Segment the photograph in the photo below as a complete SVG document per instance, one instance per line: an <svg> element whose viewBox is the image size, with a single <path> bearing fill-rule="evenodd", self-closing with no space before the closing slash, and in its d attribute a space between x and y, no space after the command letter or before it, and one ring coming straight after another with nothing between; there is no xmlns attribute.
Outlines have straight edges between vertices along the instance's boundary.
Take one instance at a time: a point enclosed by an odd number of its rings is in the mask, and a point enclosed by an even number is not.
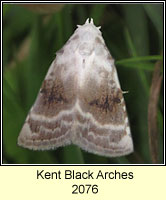
<svg viewBox="0 0 166 200"><path fill-rule="evenodd" d="M164 24L163 3L157 3L89 3L72 3L21 3L3 4L2 31L2 130L1 138L2 148L2 165L94 165L163 165L165 152L164 135L164 67L163 57L164 53L164 41L163 34Z"/></svg>

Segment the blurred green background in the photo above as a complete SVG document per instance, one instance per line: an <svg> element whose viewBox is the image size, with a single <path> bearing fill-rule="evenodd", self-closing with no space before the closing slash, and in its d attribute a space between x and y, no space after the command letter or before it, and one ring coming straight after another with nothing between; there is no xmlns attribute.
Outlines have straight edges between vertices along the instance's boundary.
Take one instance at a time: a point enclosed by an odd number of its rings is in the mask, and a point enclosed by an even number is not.
<svg viewBox="0 0 166 200"><path fill-rule="evenodd" d="M55 5L40 7L33 6L29 7L17 5L3 5L3 164L22 164L26 163L31 164L58 164L62 163L87 164L148 164L152 163L149 147L147 114L148 110L149 95L154 67L157 60L162 60L163 42L163 8L162 4L100 4L97 5L93 4L71 4L59 6ZM55 57L55 52L61 48L73 33L77 24L81 25L85 22L87 18L93 18L95 25L101 26L101 30L107 46L115 60L121 86L123 91L129 91L129 93L124 95L127 107L135 149L134 153L128 156L116 158L108 158L88 153L73 145L59 148L52 151L32 151L17 146L17 138L30 108L35 100L41 84L52 61ZM163 163L163 100L162 87L159 99L157 121L158 119L159 149L159 163Z"/></svg>

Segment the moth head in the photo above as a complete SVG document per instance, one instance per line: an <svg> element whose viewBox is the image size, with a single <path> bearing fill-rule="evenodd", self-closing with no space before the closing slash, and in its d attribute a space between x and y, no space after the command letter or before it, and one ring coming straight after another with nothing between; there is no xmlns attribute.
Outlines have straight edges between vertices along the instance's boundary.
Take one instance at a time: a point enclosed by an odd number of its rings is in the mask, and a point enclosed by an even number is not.
<svg viewBox="0 0 166 200"><path fill-rule="evenodd" d="M100 27L96 27L93 22L93 21L92 17L91 20L88 18L85 23L86 24L80 25L78 25L78 28L76 30L74 35L78 35L79 37L79 46L78 44L79 53L83 56L90 56L94 49L96 42L96 38L101 41L102 44L104 44L104 42L101 35L102 35L99 29L100 29Z"/></svg>
<svg viewBox="0 0 166 200"><path fill-rule="evenodd" d="M85 23L86 24L81 25L77 25L78 28L76 30L77 33L81 34L82 38L89 39L87 40L91 39L90 35L95 36L93 35L97 35L101 36L101 33L99 29L102 27L96 27L93 22L93 21L92 17L90 21L89 18L88 18ZM87 32L88 33L89 31L89 38L88 36Z"/></svg>

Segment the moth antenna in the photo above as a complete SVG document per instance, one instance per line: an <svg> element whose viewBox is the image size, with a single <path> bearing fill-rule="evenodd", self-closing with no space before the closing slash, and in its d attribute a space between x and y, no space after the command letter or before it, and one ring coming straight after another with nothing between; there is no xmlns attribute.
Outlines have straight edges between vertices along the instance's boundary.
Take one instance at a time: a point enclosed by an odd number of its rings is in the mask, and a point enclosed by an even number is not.
<svg viewBox="0 0 166 200"><path fill-rule="evenodd" d="M89 19L88 17L85 23L85 24L89 24Z"/></svg>
<svg viewBox="0 0 166 200"><path fill-rule="evenodd" d="M91 18L90 23L93 24L95 24L93 22L93 18Z"/></svg>
<svg viewBox="0 0 166 200"><path fill-rule="evenodd" d="M98 30L102 29L101 28L101 26L97 27Z"/></svg>

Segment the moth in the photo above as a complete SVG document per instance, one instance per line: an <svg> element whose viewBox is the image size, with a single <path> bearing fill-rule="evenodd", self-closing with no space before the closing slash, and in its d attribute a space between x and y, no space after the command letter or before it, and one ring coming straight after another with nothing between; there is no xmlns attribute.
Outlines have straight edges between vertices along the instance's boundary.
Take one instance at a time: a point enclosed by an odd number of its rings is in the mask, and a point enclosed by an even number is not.
<svg viewBox="0 0 166 200"><path fill-rule="evenodd" d="M18 145L33 150L46 150L55 149L61 146L73 144L77 145L84 150L99 155L111 157L127 155L133 151L133 143L122 90L121 89L113 59L106 46L99 27L94 26L93 19L87 19L84 25L79 25L67 42L56 54L56 58L52 63L44 80L36 100L29 113L26 119L18 138Z"/></svg>

